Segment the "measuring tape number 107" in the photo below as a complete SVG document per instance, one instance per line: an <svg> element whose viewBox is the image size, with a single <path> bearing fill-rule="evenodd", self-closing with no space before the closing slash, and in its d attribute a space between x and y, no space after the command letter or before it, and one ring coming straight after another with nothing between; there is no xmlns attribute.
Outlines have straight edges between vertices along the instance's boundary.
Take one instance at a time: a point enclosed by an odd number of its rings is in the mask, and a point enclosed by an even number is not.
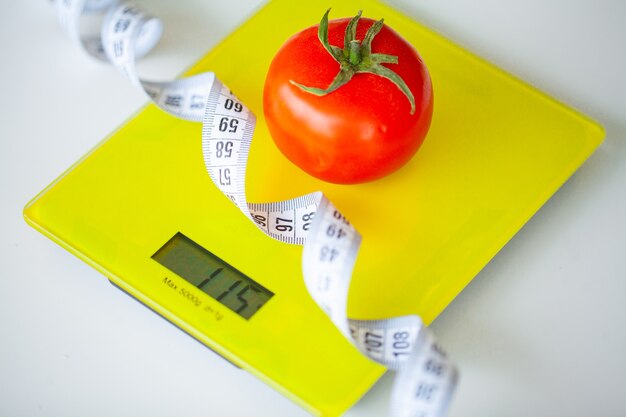
<svg viewBox="0 0 626 417"><path fill-rule="evenodd" d="M205 165L212 181L258 228L272 238L288 243L303 245L303 273L306 286L312 297L344 336L371 360L397 371L391 402L391 417L437 417L444 416L457 382L457 370L418 316L413 315L375 320L354 320L347 317L347 303L352 271L360 245L361 235L320 191L285 201L266 203L248 203L245 191L245 178L248 156L256 121L255 116L210 72L168 82L152 82L139 79L134 61L145 54L157 43L162 31L162 23L134 5L113 0L52 0L62 25L71 38L95 58L112 63L136 86L142 89L158 107L179 118L203 123L202 142ZM105 16L99 36L81 36L79 29L80 16L87 13L101 13Z"/></svg>

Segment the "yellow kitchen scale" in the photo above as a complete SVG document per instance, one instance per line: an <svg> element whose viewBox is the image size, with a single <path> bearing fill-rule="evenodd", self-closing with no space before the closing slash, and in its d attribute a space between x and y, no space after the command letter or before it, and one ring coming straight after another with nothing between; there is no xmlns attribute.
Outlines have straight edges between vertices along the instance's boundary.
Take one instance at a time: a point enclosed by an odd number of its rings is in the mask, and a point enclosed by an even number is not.
<svg viewBox="0 0 626 417"><path fill-rule="evenodd" d="M602 142L604 131L599 125L469 53L391 8L374 0L310 1L295 4L287 0L272 0L190 69L187 75L212 70L258 117L247 173L249 201L258 202L278 201L321 189L363 235L349 299L349 318L374 319L417 313L429 324ZM345 339L310 298L301 275L302 247L280 243L261 233L212 183L203 164L200 124L179 120L149 104L102 142L29 203L23 212L29 224L104 274L112 282L238 366L260 378L317 416L340 416L371 387L386 369L368 360ZM266 130L262 109L262 89L267 68L275 52L290 35L317 23L329 6L334 17L349 17L362 8L366 17L381 18L416 47L430 70L434 86L435 108L431 129L422 148L409 164L388 178L362 185L342 186L323 183L303 173L279 153ZM245 283L248 294L206 289L206 281L217 274ZM256 303L243 306L251 296Z"/></svg>

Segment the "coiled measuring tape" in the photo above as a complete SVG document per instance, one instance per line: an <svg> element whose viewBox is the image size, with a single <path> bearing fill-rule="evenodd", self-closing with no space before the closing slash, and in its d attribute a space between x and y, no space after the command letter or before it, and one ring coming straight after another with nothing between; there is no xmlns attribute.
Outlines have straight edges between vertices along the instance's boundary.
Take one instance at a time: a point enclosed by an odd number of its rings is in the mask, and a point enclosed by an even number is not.
<svg viewBox="0 0 626 417"><path fill-rule="evenodd" d="M303 245L303 272L305 284L311 296L339 330L357 349L373 361L397 371L391 402L391 417L439 417L445 414L457 382L458 371L418 316L413 315L375 320L354 320L347 317L347 302L352 272L362 236L320 191L285 201L266 203L248 203L245 191L245 179L248 156L256 122L254 114L210 72L168 82L153 82L140 79L135 68L135 60L147 53L158 41L162 32L162 23L134 5L113 0L52 0L63 28L84 50L97 59L112 63L136 86L142 89L159 108L179 118L203 123L202 146L206 168L213 183L263 232L272 238L286 243ZM86 13L105 13L100 36L81 36L79 29L79 18Z"/></svg>

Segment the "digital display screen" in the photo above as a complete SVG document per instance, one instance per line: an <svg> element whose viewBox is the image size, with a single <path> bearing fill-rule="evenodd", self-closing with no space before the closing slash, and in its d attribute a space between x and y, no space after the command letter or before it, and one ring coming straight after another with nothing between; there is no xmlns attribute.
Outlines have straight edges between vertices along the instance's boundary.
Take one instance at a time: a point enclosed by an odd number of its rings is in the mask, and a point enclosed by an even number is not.
<svg viewBox="0 0 626 417"><path fill-rule="evenodd" d="M181 233L177 233L151 257L155 260L242 317L248 319L262 307L274 294L221 259Z"/></svg>

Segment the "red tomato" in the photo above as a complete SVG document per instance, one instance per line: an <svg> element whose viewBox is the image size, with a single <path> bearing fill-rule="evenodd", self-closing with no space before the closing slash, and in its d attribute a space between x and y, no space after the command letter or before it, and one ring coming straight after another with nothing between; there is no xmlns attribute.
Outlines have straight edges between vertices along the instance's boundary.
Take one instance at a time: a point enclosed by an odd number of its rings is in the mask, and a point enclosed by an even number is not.
<svg viewBox="0 0 626 417"><path fill-rule="evenodd" d="M287 158L310 175L332 183L351 184L376 180L395 171L409 161L421 145L430 125L433 105L432 83L426 67L414 48L394 31L380 21L376 24L380 30L372 39L370 34L371 48L367 49L363 39L376 21L358 16L352 19L327 20L328 11L321 24L304 30L289 38L275 56L269 68L264 87L264 110L266 121L274 142ZM375 72L388 73L389 68L401 78L410 92L405 93L387 77L360 70L369 68L363 58L380 61L377 66L387 67ZM320 92L333 83L341 69L354 73L349 80L329 93ZM328 46L323 45L325 22L328 28ZM343 40L351 30L356 39ZM397 63L389 63L393 57L397 57ZM411 92L414 99L414 106L409 98ZM351 21L352 29L345 31ZM351 56L349 50L354 49L355 53ZM306 86L315 92L305 91Z"/></svg>

